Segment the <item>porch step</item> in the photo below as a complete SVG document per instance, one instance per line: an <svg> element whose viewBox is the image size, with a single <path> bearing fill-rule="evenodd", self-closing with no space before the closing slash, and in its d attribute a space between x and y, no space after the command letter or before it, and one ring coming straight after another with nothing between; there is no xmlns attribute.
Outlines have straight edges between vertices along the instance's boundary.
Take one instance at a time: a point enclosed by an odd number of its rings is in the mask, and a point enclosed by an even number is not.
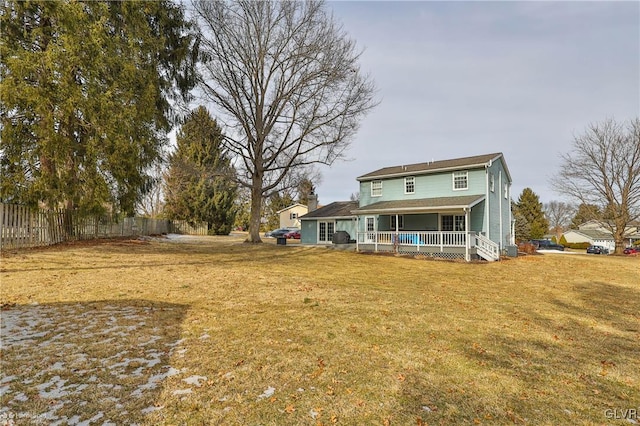
<svg viewBox="0 0 640 426"><path fill-rule="evenodd" d="M482 235L476 233L475 240L475 245L477 254L484 259L488 261L496 261L500 259L499 252L499 245Z"/></svg>

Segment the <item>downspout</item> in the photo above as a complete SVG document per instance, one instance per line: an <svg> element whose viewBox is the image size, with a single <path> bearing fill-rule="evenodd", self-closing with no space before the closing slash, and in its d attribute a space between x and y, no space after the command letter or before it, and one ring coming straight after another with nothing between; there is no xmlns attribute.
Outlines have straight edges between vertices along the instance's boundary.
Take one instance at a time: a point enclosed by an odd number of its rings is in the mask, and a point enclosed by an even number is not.
<svg viewBox="0 0 640 426"><path fill-rule="evenodd" d="M499 225L500 231L499 233L500 237L500 241L499 246L502 251L503 247L503 224L502 207L503 203L502 201L503 197L502 178L502 170L500 170L499 173L499 186L500 190L498 191L499 201L498 199L499 207Z"/></svg>
<svg viewBox="0 0 640 426"><path fill-rule="evenodd" d="M489 165L485 165L486 175L486 185L485 192L486 196L485 217L485 223L486 237L490 239L490 227L489 218L490 202L489 179Z"/></svg>
<svg viewBox="0 0 640 426"><path fill-rule="evenodd" d="M464 206L463 210L465 214L465 261L469 262L471 260L470 257L469 251L470 247L470 235L469 228L470 212L468 208Z"/></svg>

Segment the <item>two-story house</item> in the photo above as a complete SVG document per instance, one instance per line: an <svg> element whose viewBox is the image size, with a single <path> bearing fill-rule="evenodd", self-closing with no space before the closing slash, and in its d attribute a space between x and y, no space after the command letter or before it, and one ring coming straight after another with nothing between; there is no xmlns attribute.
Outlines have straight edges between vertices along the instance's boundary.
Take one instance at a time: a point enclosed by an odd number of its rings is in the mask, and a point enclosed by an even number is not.
<svg viewBox="0 0 640 426"><path fill-rule="evenodd" d="M498 260L502 250L513 243L513 227L510 202L512 180L503 155L498 153L384 168L358 177L360 188L360 202L344 202L332 203L300 218L302 223L301 240L302 244L319 244L330 243L335 232L346 231L355 242L358 251L392 252L450 258Z"/></svg>

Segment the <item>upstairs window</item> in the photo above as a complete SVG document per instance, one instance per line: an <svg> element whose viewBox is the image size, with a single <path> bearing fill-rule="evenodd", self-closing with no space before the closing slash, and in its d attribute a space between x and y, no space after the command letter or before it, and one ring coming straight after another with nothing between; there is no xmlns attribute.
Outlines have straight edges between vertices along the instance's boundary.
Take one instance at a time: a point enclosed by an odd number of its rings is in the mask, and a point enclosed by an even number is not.
<svg viewBox="0 0 640 426"><path fill-rule="evenodd" d="M505 183L504 188L504 198L507 199L509 198L508 192L509 186L508 188L508 183Z"/></svg>
<svg viewBox="0 0 640 426"><path fill-rule="evenodd" d="M495 176L492 172L490 175L490 190L491 192L495 192Z"/></svg>
<svg viewBox="0 0 640 426"><path fill-rule="evenodd" d="M376 181L372 181L371 184L371 197L378 197L382 196L382 183L381 179Z"/></svg>
<svg viewBox="0 0 640 426"><path fill-rule="evenodd" d="M405 194L414 194L415 192L415 177L407 177L404 179L405 187Z"/></svg>
<svg viewBox="0 0 640 426"><path fill-rule="evenodd" d="M290 219L293 220L297 219L298 217L298 213L294 212L291 212L290 215Z"/></svg>
<svg viewBox="0 0 640 426"><path fill-rule="evenodd" d="M466 172L454 172L453 175L453 190L464 190L468 189L468 172L464 171Z"/></svg>

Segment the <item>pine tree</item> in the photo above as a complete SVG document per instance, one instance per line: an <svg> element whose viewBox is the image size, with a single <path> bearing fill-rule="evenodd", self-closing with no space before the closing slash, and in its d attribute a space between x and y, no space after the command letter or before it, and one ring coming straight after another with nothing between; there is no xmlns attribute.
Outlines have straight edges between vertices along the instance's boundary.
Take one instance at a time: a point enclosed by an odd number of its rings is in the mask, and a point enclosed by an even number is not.
<svg viewBox="0 0 640 426"><path fill-rule="evenodd" d="M235 219L237 186L233 181L235 173L223 144L224 139L221 129L202 105L189 115L177 135L177 149L169 158L169 170L166 178L165 189L166 198L165 213L168 218L186 220L191 223L207 222L209 234L225 235L230 232Z"/></svg>
<svg viewBox="0 0 640 426"><path fill-rule="evenodd" d="M0 187L0 198L5 201L98 213L110 209L132 215L136 203L149 184L148 169L158 160L160 150L172 125L170 102L184 98L195 82L193 38L181 8L166 0L147 2L118 2L32 1L5 0L0 15L0 100L0 165L3 178Z"/></svg>
<svg viewBox="0 0 640 426"><path fill-rule="evenodd" d="M523 235L519 235L516 231L516 237L520 240L540 239L547 233L549 227L549 223L545 217L543 212L542 205L537 194L535 194L531 188L525 188L517 201L514 205L514 217L516 220L516 226ZM517 224L519 221L524 223ZM526 225L528 225L528 230Z"/></svg>
<svg viewBox="0 0 640 426"><path fill-rule="evenodd" d="M578 229L580 225L591 220L601 220L603 215L598 206L595 205L583 203L579 205L575 215L572 220L570 226L571 229Z"/></svg>

